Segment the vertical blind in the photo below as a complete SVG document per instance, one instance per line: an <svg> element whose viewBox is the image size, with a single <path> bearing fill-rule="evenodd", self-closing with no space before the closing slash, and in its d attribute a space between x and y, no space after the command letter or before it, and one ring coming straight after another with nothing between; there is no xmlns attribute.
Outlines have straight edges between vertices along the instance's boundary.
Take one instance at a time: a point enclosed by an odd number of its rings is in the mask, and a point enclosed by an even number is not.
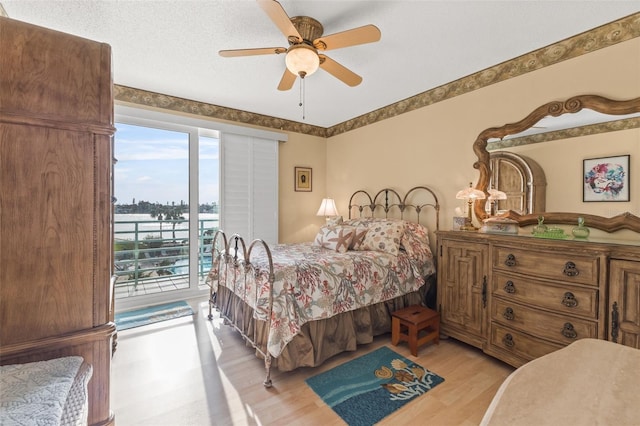
<svg viewBox="0 0 640 426"><path fill-rule="evenodd" d="M274 140L232 133L222 133L221 138L222 159L221 172L221 228L228 237L236 233L242 236L247 243L256 238L264 239L268 244L276 244L278 240L278 141Z"/></svg>

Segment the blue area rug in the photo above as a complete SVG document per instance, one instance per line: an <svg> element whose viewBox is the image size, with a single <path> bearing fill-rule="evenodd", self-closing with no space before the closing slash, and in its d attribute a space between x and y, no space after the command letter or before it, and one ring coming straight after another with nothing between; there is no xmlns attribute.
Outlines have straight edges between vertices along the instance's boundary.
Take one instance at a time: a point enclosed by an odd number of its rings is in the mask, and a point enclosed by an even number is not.
<svg viewBox="0 0 640 426"><path fill-rule="evenodd" d="M423 394L444 381L444 379L386 347L381 348L306 380L307 384L350 426L371 425L375 424L413 399Z"/></svg>
<svg viewBox="0 0 640 426"><path fill-rule="evenodd" d="M193 310L187 302L183 301L179 301L145 308L136 310L118 313L115 314L115 321L117 330L124 330L163 321L186 316L193 315Z"/></svg>

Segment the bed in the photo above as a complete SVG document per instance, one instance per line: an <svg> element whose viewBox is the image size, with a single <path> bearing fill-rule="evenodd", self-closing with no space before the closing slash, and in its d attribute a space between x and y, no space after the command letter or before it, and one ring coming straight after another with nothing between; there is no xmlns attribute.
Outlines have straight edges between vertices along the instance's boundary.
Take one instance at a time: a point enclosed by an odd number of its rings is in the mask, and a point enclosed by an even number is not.
<svg viewBox="0 0 640 426"><path fill-rule="evenodd" d="M513 372L502 384L485 414L481 425L611 425L637 425L640 421L640 350L608 341L587 338L578 340L568 346L527 363Z"/></svg>
<svg viewBox="0 0 640 426"><path fill-rule="evenodd" d="M212 267L207 279L210 288L209 319L213 318L213 308L217 309L225 322L233 326L264 361L266 370L265 387L272 386L270 375L272 366L282 371L290 371L300 367L314 367L340 352L356 350L357 345L371 342L373 337L391 331L391 312L414 304L425 304L434 298L435 284L435 260L429 243L435 240L430 229L437 231L439 226L439 204L434 191L424 185L411 188L403 197L394 189L386 188L372 195L363 189L355 192L350 196L348 219L333 218L320 228L314 242L268 245L259 238L247 244L240 235L226 236L222 230L214 234L212 248Z"/></svg>

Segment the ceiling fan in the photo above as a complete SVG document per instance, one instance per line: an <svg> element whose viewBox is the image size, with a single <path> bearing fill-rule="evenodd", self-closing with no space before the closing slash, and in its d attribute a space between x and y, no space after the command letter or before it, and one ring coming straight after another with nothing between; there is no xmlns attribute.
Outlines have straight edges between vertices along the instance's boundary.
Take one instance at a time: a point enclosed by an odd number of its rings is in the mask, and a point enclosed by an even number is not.
<svg viewBox="0 0 640 426"><path fill-rule="evenodd" d="M321 68L351 87L361 84L363 78L325 55L317 52L379 41L381 37L380 29L373 25L368 25L325 36L322 36L324 30L322 24L311 17L303 16L289 17L279 2L272 0L257 0L259 5L287 38L290 47L278 47L226 50L220 50L219 54L224 57L231 57L276 54L286 54L285 58L286 68L278 86L278 90L287 90L291 89L297 77L305 78Z"/></svg>

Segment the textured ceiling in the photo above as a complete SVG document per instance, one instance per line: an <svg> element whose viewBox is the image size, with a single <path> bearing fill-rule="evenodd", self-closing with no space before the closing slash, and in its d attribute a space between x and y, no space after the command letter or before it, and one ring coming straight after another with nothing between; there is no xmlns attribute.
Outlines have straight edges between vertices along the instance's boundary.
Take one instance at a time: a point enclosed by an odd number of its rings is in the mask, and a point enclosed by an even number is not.
<svg viewBox="0 0 640 426"><path fill-rule="evenodd" d="M299 105L300 89L297 81L291 91L281 92L276 89L284 69L284 55L223 58L216 53L221 49L286 46L286 39L253 0L0 0L9 17L110 44L113 50L114 80L116 84L323 127L329 127L521 55L640 11L640 1L550 1L493 0L489 1L280 1L289 16L307 15L320 20L327 35L367 24L375 24L382 32L381 42L329 51L327 55L363 77L363 82L353 89L321 70L306 79L305 120Z"/></svg>

